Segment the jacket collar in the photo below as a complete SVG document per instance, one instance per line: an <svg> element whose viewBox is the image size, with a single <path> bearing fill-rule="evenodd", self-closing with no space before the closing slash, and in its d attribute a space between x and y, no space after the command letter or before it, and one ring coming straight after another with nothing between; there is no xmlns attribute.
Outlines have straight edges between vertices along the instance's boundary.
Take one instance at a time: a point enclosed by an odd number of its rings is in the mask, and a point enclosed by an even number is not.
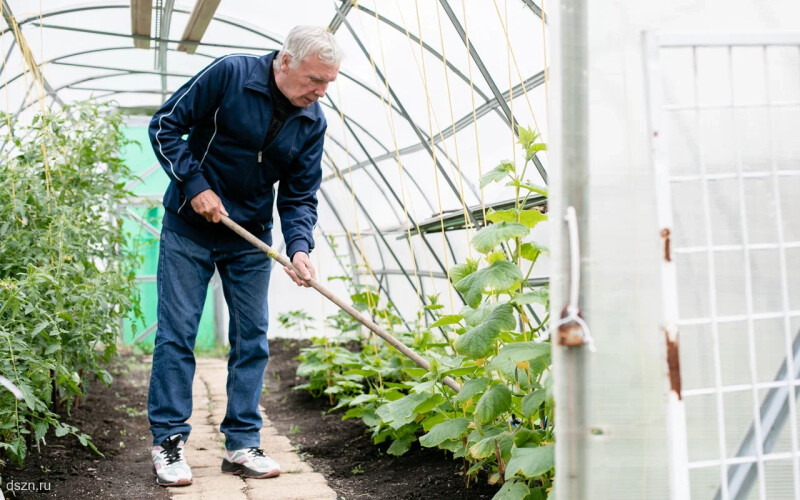
<svg viewBox="0 0 800 500"><path fill-rule="evenodd" d="M275 51L259 58L243 87L260 92L271 98L272 94L269 85L269 71L272 71L273 61L278 52ZM291 116L295 114L306 116L312 120L317 118L316 113L314 108L319 106L319 104L313 104L306 108L301 108L297 111L293 112Z"/></svg>

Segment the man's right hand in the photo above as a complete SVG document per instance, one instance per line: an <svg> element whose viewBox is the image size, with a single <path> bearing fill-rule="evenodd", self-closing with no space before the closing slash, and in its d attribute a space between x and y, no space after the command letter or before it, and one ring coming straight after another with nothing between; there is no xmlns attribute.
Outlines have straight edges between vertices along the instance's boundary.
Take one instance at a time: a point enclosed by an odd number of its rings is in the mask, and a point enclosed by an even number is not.
<svg viewBox="0 0 800 500"><path fill-rule="evenodd" d="M211 190L207 189L194 197L191 201L191 205L194 211L205 218L208 222L219 223L221 215L228 215L219 197Z"/></svg>

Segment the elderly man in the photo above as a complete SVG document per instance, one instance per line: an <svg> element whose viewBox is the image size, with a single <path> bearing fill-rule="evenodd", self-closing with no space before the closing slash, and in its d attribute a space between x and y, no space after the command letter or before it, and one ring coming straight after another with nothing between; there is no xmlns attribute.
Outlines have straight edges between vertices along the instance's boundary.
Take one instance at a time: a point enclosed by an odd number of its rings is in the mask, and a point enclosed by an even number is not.
<svg viewBox="0 0 800 500"><path fill-rule="evenodd" d="M219 222L221 215L227 215L270 245L275 182L279 182L277 205L288 256L301 275L286 271L298 285L309 286L303 281L315 276L308 254L314 248L313 232L317 219L317 192L321 181L321 161L326 122L318 102L337 75L342 54L332 35L321 27L299 26L290 31L281 50L264 56L236 54L218 58L179 89L155 114L148 129L155 154L171 180L164 198L165 209L157 275L158 295L158 323L149 392L148 411L153 437L152 460L158 483L165 486L190 485L193 477L183 455L183 445L191 432L192 384L195 368L193 350L208 283L216 268L220 274L230 314L226 415L220 427L226 438L222 472L258 478L279 476L281 467L260 449L261 420L258 403L268 356L268 316L267 295L272 261Z"/></svg>

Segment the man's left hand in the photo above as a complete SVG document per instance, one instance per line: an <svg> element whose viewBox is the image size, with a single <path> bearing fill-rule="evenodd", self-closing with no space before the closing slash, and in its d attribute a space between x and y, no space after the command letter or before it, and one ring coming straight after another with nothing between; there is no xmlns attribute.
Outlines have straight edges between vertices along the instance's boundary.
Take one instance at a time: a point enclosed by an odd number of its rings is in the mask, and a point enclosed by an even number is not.
<svg viewBox="0 0 800 500"><path fill-rule="evenodd" d="M297 251L292 258L292 263L299 273L302 278L298 277L296 273L285 266L284 270L295 283L299 286L310 287L310 285L304 280L315 279L315 272L308 254L301 251Z"/></svg>

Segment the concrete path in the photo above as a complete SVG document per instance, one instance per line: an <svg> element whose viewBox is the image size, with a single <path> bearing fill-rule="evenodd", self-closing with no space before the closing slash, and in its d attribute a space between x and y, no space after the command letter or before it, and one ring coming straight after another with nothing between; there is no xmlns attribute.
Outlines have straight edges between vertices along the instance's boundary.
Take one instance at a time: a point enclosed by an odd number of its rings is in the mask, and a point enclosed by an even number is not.
<svg viewBox="0 0 800 500"><path fill-rule="evenodd" d="M193 484L189 486L168 488L175 500L202 499L246 500L336 500L337 496L321 474L314 472L309 464L301 460L287 438L278 434L265 414L264 407L260 408L264 422L261 434L261 442L264 452L280 464L282 472L279 477L264 479L247 479L222 473L220 469L224 450L224 436L218 431L225 414L227 367L225 361L218 359L197 359L197 368L193 388L193 414L189 422L193 427L185 448L185 455L193 473Z"/></svg>

